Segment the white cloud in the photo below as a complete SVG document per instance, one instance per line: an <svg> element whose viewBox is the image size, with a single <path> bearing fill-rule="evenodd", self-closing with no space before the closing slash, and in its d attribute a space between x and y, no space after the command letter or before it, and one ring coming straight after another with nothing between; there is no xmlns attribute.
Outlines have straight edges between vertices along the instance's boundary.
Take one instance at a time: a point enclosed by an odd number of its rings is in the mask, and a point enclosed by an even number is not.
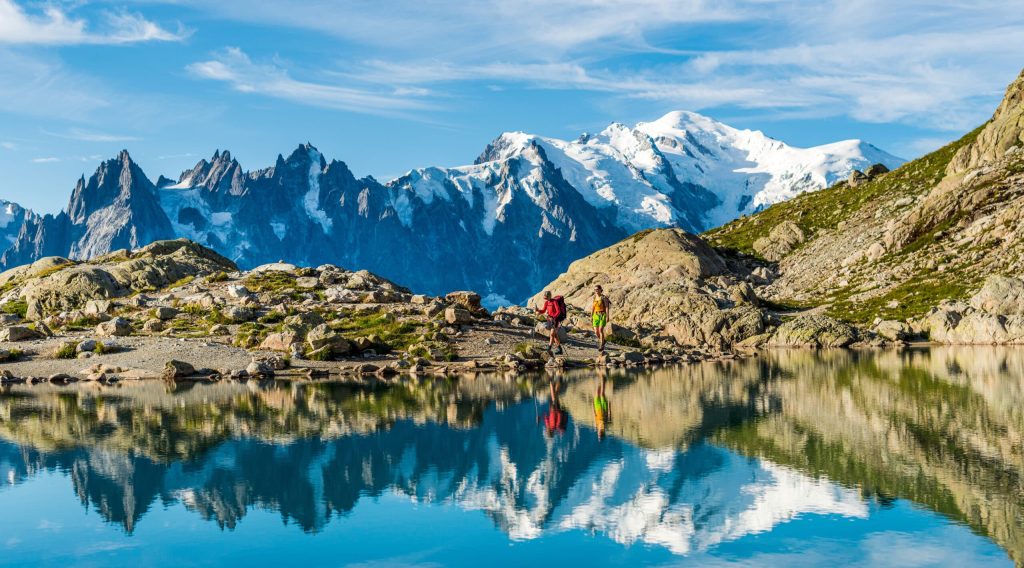
<svg viewBox="0 0 1024 568"><path fill-rule="evenodd" d="M137 141L141 139L139 137L83 130L79 128L71 128L64 132L52 132L44 130L45 134L59 138L89 142L114 142Z"/></svg>
<svg viewBox="0 0 1024 568"><path fill-rule="evenodd" d="M41 14L30 14L13 0L0 0L0 43L24 45L124 44L151 41L179 41L187 35L184 29L171 32L137 14L125 13L106 13L106 27L98 31L91 31L86 20L73 18L59 8L51 5L44 8Z"/></svg>
<svg viewBox="0 0 1024 568"><path fill-rule="evenodd" d="M276 64L265 64L253 62L240 48L228 48L216 54L213 59L191 64L186 68L194 77L224 82L238 92L251 93L292 101L312 106L375 114L394 115L410 111L425 110L433 107L417 97L415 92L408 89L371 90L321 82L303 81L292 78L289 72Z"/></svg>
<svg viewBox="0 0 1024 568"><path fill-rule="evenodd" d="M2 141L4 142L0 142L0 147L1 147L6 150L13 151L17 149L17 145L15 143L8 141Z"/></svg>
<svg viewBox="0 0 1024 568"><path fill-rule="evenodd" d="M56 157L39 157L32 159L33 164L34 163L40 164L45 163L53 163L62 161Z"/></svg>
<svg viewBox="0 0 1024 568"><path fill-rule="evenodd" d="M1017 1L981 0L970 3L937 3L926 0L799 0L782 2L767 0L641 0L625 3L603 0L439 2L424 3L411 0L381 3L346 1L286 0L243 7L239 0L224 0L199 7L233 19L312 30L339 39L347 53L366 53L340 62L346 80L393 88L392 93L441 98L450 95L435 86L480 83L496 90L515 82L533 87L601 92L614 97L644 100L695 110L731 106L800 112L807 116L847 116L864 122L902 122L926 128L962 131L983 120L1002 90L1024 63L1013 46L1024 45L1024 12Z"/></svg>

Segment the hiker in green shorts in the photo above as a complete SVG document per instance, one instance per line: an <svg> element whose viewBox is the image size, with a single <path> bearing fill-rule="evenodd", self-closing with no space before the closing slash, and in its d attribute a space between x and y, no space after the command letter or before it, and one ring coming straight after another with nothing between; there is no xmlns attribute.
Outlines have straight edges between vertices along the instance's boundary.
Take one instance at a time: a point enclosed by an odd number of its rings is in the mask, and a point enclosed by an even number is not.
<svg viewBox="0 0 1024 568"><path fill-rule="evenodd" d="M603 293L602 286L598 285L594 288L593 304L592 307L592 322L599 344L598 350L603 353L606 340L605 329L608 323L610 316L610 301Z"/></svg>

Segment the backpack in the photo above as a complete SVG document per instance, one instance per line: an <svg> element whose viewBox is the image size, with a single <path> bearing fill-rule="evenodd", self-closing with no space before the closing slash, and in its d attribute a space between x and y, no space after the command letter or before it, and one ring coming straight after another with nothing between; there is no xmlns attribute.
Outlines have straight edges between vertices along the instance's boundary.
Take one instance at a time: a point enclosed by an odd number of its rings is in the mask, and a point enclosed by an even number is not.
<svg viewBox="0 0 1024 568"><path fill-rule="evenodd" d="M558 323L561 323L566 319L567 315L567 308L563 296L559 295L554 297L553 300L557 309L557 312L553 319Z"/></svg>

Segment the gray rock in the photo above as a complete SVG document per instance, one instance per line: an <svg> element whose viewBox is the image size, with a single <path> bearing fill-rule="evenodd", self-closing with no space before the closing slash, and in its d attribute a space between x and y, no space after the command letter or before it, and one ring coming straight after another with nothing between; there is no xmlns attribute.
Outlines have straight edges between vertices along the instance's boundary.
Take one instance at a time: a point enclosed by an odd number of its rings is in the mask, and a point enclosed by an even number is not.
<svg viewBox="0 0 1024 568"><path fill-rule="evenodd" d="M0 341L21 341L39 338L42 335L27 326L10 326L0 330Z"/></svg>
<svg viewBox="0 0 1024 568"><path fill-rule="evenodd" d="M1009 277L998 275L992 275L986 279L981 289L969 300L969 304L974 308L990 314L1013 315L1019 315L1024 314L1024 281L1018 278Z"/></svg>
<svg viewBox="0 0 1024 568"><path fill-rule="evenodd" d="M168 378L177 378L186 377L194 375L196 371L193 365L187 362L178 360L170 360L165 363L164 376Z"/></svg>
<svg viewBox="0 0 1024 568"><path fill-rule="evenodd" d="M857 340L857 334L856 329L846 323L824 315L811 314L798 316L780 325L767 343L771 346L796 347L817 347L824 348L848 346Z"/></svg>
<svg viewBox="0 0 1024 568"><path fill-rule="evenodd" d="M229 297L237 299L242 299L250 296L251 294L248 288L242 285L238 284L235 284L227 286L226 291Z"/></svg>
<svg viewBox="0 0 1024 568"><path fill-rule="evenodd" d="M445 308L445 321L450 324L455 325L469 324L473 322L473 317L470 311L461 307L453 307Z"/></svg>
<svg viewBox="0 0 1024 568"><path fill-rule="evenodd" d="M766 237L758 238L753 245L754 250L768 261L779 261L807 239L802 229L794 221L786 220L775 226Z"/></svg>
<svg viewBox="0 0 1024 568"><path fill-rule="evenodd" d="M153 309L153 314L157 319L166 321L174 318L180 311L172 307L160 306Z"/></svg>
<svg viewBox="0 0 1024 568"><path fill-rule="evenodd" d="M98 324L95 331L96 334L102 337L121 336L126 336L131 334L132 328L129 321L120 317L116 317L108 321Z"/></svg>
<svg viewBox="0 0 1024 568"><path fill-rule="evenodd" d="M89 315L110 314L113 310L113 303L108 300L91 300L87 301L83 310L85 314Z"/></svg>
<svg viewBox="0 0 1024 568"><path fill-rule="evenodd" d="M95 340L90 339L86 339L78 343L76 347L76 351L80 353L83 352L91 352L95 351L97 344Z"/></svg>

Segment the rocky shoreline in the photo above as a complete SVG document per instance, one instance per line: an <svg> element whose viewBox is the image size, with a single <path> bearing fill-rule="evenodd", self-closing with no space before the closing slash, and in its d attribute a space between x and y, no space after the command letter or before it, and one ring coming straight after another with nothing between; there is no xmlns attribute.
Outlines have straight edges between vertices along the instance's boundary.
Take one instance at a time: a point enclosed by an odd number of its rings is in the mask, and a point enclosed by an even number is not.
<svg viewBox="0 0 1024 568"><path fill-rule="evenodd" d="M190 241L160 241L134 252L120 251L83 263L52 257L1 274L0 380L7 382L39 382L110 381L155 378L182 380L281 376L320 377L332 375L389 377L404 374L431 376L482 370L522 372L546 367L560 369L594 366L625 367L683 363L736 356L731 352L640 340L632 330L618 326L606 352L600 354L584 313L572 309L563 333L565 354L548 356L544 332L532 310L520 307L499 308L493 314L482 308L478 294L460 290L439 298L419 295L365 271L350 271L330 265L307 268L280 262L241 272L228 260Z"/></svg>

